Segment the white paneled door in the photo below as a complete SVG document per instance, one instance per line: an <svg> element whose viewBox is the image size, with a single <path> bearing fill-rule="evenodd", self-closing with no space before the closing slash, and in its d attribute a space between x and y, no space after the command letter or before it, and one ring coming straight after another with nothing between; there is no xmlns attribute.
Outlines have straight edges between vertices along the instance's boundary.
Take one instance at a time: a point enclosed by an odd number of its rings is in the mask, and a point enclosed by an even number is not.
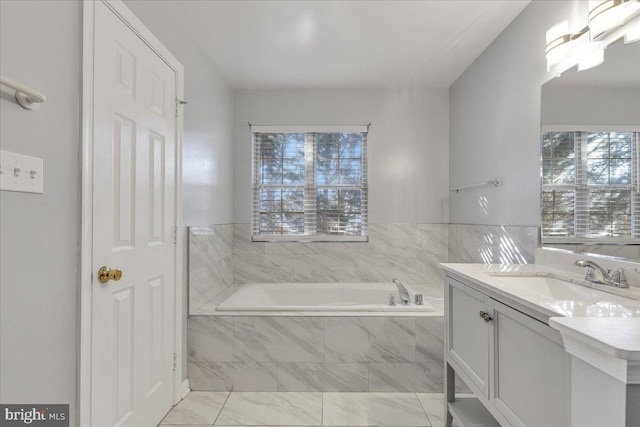
<svg viewBox="0 0 640 427"><path fill-rule="evenodd" d="M175 72L102 2L95 2L94 75L93 230L93 266L91 390L91 426L155 426L171 407L173 394L175 277L176 265L174 233L176 225L176 155ZM98 278L98 272L103 265L112 270L111 279L103 283ZM123 273L118 281L117 269Z"/></svg>

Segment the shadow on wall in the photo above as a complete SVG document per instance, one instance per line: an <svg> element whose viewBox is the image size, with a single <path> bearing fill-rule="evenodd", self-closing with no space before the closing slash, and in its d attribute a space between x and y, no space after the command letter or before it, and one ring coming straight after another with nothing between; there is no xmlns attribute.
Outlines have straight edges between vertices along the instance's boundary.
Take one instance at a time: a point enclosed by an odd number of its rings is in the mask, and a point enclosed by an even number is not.
<svg viewBox="0 0 640 427"><path fill-rule="evenodd" d="M535 249L539 246L538 237L538 227L506 226L482 225L449 224L448 247L448 256L449 262L469 262L484 263L521 264L533 263L535 258Z"/></svg>

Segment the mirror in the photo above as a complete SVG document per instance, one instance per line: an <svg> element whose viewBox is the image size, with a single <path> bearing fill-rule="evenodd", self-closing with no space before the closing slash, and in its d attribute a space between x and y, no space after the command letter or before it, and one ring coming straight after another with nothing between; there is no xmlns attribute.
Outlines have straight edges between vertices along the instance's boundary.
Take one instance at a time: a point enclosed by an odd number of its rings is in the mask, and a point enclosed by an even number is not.
<svg viewBox="0 0 640 427"><path fill-rule="evenodd" d="M604 63L592 69L579 72L574 68L542 85L541 108L541 166L542 176L541 199L542 246L560 248L578 252L602 254L640 260L640 42L625 45L621 40L606 48Z"/></svg>

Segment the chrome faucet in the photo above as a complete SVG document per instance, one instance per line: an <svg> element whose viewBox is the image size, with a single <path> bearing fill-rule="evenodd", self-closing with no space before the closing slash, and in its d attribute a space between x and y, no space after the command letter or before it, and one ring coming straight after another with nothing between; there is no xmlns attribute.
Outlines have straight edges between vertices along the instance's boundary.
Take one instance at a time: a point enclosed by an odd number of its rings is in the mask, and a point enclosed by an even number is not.
<svg viewBox="0 0 640 427"><path fill-rule="evenodd" d="M394 278L393 282L397 288L399 295L400 299L400 303L403 305L409 305L410 298L409 294L407 290L404 286L398 279Z"/></svg>
<svg viewBox="0 0 640 427"><path fill-rule="evenodd" d="M611 270L606 270L596 263L596 262L588 260L577 260L574 265L581 267L587 267L587 272L585 278L589 282L622 288L628 288L629 286L628 282L624 273L624 271L638 271L633 268L618 268L612 274Z"/></svg>
<svg viewBox="0 0 640 427"><path fill-rule="evenodd" d="M626 277L624 273L626 271L639 271L634 268L617 268L611 275L611 279L614 285L614 286L622 288L628 288L629 284Z"/></svg>
<svg viewBox="0 0 640 427"><path fill-rule="evenodd" d="M587 267L587 273L584 279L593 283L604 284L608 281L612 281L609 275L609 272L593 261L587 260L577 260L574 264L580 267Z"/></svg>

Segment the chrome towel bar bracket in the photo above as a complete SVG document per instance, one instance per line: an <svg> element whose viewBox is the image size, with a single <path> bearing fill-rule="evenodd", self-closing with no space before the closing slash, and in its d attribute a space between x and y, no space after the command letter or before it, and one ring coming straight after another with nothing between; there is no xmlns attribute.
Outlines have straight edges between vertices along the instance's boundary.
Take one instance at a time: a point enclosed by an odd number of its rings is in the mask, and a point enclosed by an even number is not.
<svg viewBox="0 0 640 427"><path fill-rule="evenodd" d="M35 90L4 76L0 75L0 84L1 84L15 90L15 98L19 105L28 110L36 110L40 105L46 101L45 95Z"/></svg>

